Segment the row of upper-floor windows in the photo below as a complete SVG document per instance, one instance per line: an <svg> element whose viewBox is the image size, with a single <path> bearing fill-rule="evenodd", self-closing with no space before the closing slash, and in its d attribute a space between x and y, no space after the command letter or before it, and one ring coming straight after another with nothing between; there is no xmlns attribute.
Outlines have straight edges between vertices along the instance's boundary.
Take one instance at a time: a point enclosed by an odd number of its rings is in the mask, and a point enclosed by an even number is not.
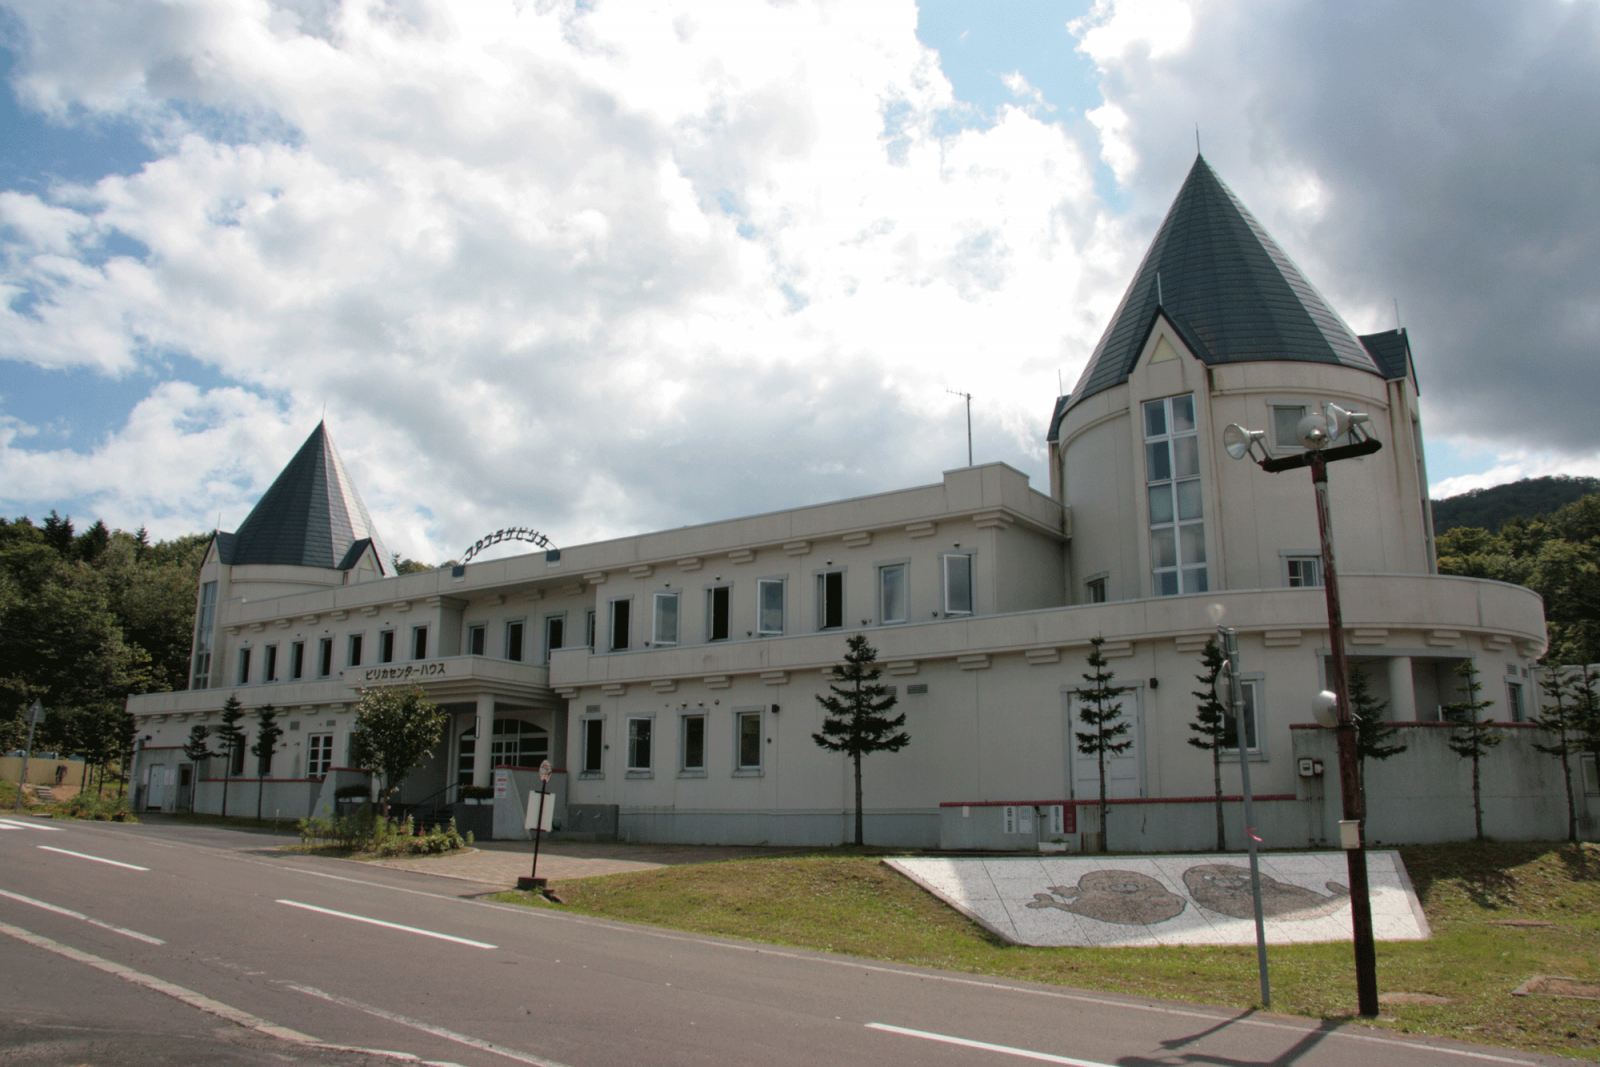
<svg viewBox="0 0 1600 1067"><path fill-rule="evenodd" d="M399 635L395 629L378 631L375 649L368 646L365 632L343 635L343 659L336 658L338 639L332 636L317 638L313 644L303 640L291 641L286 646L276 643L237 648L233 684L242 685L331 676L336 670L362 665L366 662L393 663L400 657ZM430 650L429 626L421 625L410 628L409 636L409 659L416 660L426 659ZM197 652L195 658L195 679L209 678L209 652ZM205 688L205 684L196 684L195 688Z"/></svg>
<svg viewBox="0 0 1600 1067"><path fill-rule="evenodd" d="M1322 562L1319 555L1309 554L1282 554L1281 559L1282 568L1280 576L1283 585L1290 588L1322 587ZM1110 574L1099 573L1084 580L1083 603L1102 603L1108 600Z"/></svg>

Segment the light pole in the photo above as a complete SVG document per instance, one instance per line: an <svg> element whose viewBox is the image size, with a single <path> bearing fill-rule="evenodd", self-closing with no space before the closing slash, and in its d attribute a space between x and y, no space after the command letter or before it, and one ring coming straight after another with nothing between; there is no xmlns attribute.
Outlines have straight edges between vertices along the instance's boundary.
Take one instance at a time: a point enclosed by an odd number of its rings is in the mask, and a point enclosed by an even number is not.
<svg viewBox="0 0 1600 1067"><path fill-rule="evenodd" d="M1369 885L1364 843L1365 802L1360 780L1355 725L1350 704L1347 665L1327 485L1327 463L1376 453L1383 445L1364 430L1370 417L1327 403L1322 413L1307 414L1297 426L1297 435L1306 452L1276 459L1266 455L1263 431L1250 431L1234 423L1224 430L1224 447L1235 460L1248 456L1269 474L1306 466L1311 469L1317 511L1334 689L1337 705L1336 733L1342 801L1341 844L1346 852L1352 912L1352 927L1359 1015L1375 1018L1379 1011ZM1350 444L1329 446L1348 435Z"/></svg>

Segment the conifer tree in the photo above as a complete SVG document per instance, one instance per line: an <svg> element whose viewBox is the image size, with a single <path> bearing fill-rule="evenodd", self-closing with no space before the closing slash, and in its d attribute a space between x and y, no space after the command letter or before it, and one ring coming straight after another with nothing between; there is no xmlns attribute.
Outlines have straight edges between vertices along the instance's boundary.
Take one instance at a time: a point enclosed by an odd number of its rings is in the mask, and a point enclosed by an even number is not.
<svg viewBox="0 0 1600 1067"><path fill-rule="evenodd" d="M221 724L217 730L218 742L225 760L223 780L224 784L222 804L222 815L227 816L228 789L236 753L242 749L245 739L245 732L236 724L245 715L241 704L236 695L230 695L225 702L220 714Z"/></svg>
<svg viewBox="0 0 1600 1067"><path fill-rule="evenodd" d="M1384 718L1390 702L1379 701L1372 695L1365 669L1359 665L1352 665L1350 672L1349 697L1355 727L1359 778L1362 791L1365 792L1365 764L1367 759L1386 760L1406 751L1408 746L1392 742L1401 729Z"/></svg>
<svg viewBox="0 0 1600 1067"><path fill-rule="evenodd" d="M1214 638L1208 641L1202 653L1202 664L1206 673L1194 677L1205 687L1192 693L1198 700L1195 719L1188 727L1199 736L1186 739L1190 745L1210 752L1214 776L1217 852L1226 851L1223 792L1221 770L1221 751L1236 746L1236 731L1231 729L1226 709L1217 692L1217 685L1224 659L1220 648Z"/></svg>
<svg viewBox="0 0 1600 1067"><path fill-rule="evenodd" d="M270 770L277 739L282 736L283 731L276 721L277 712L273 705L269 704L259 709L259 722L256 741L249 750L257 757L258 799L257 821L261 821L265 777Z"/></svg>
<svg viewBox="0 0 1600 1067"><path fill-rule="evenodd" d="M1534 724L1555 735L1556 743L1549 745L1534 743L1536 749L1560 760L1563 773L1568 812L1568 841L1577 842L1576 809L1569 756L1583 751L1583 736L1577 720L1580 707L1575 690L1578 684L1573 675L1562 673L1561 668L1555 668L1540 683L1540 687L1550 700L1532 720Z"/></svg>
<svg viewBox="0 0 1600 1067"><path fill-rule="evenodd" d="M1466 699L1445 704L1448 715L1456 724L1447 745L1459 756L1472 761L1472 785L1476 840L1484 841L1480 781L1480 762L1484 755L1503 741L1502 736L1489 730L1493 720L1482 717L1481 713L1493 705L1494 701L1480 699L1482 688L1479 678L1480 673L1473 660L1464 660L1455 673L1462 679L1460 686L1465 693Z"/></svg>
<svg viewBox="0 0 1600 1067"><path fill-rule="evenodd" d="M1130 687L1113 685L1114 672L1105 669L1107 662L1102 652L1103 635L1091 639L1092 650L1087 662L1093 672L1082 675L1089 687L1077 691L1079 709L1078 718L1088 728L1089 732L1075 732L1079 753L1097 757L1099 772L1099 824L1097 848L1100 853L1107 852L1107 759L1126 751L1133 746L1133 739L1117 740L1128 733L1131 724L1121 720L1122 705L1118 698L1132 691Z"/></svg>
<svg viewBox="0 0 1600 1067"><path fill-rule="evenodd" d="M876 663L877 652L860 633L847 639L847 652L843 663L832 665L832 675L836 684L830 684L830 695L817 695L816 699L828 714L823 721L821 732L812 734L815 743L825 750L850 754L854 769L855 801L854 839L856 845L863 845L863 797L861 759L864 755L880 751L897 752L909 743L909 734L900 729L906 721L903 713L891 719L886 715L897 703L897 696L889 692L889 687L879 682L881 670Z"/></svg>

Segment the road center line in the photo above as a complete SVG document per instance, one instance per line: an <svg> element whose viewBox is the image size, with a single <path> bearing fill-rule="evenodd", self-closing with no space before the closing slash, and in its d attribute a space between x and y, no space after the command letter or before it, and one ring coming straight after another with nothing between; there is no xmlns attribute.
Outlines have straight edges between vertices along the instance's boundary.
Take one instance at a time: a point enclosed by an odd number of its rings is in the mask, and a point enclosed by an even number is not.
<svg viewBox="0 0 1600 1067"><path fill-rule="evenodd" d="M0 828L11 829L30 829L48 832L63 832L62 828L42 825L20 820L0 818Z"/></svg>
<svg viewBox="0 0 1600 1067"><path fill-rule="evenodd" d="M94 968L132 983L166 995L198 1009L259 1032L300 1044L317 1044L317 1039L296 1031L270 1023L246 1012L214 1000L188 989L16 927L0 923L0 932L15 939Z"/></svg>
<svg viewBox="0 0 1600 1067"><path fill-rule="evenodd" d="M561 1063L466 1035L378 1008L352 999L328 993L312 987L286 982L286 987L306 995L346 1007L435 1036L536 1067L567 1067Z"/></svg>
<svg viewBox="0 0 1600 1067"><path fill-rule="evenodd" d="M50 846L38 845L37 848L71 856L137 871L149 871L149 868L64 849L57 848Z"/></svg>
<svg viewBox="0 0 1600 1067"><path fill-rule="evenodd" d="M867 1023L866 1028L965 1047L995 1052L1040 1061L1077 1067L1110 1067L1102 1062L1078 1059L1013 1047L994 1044L878 1023Z"/></svg>
<svg viewBox="0 0 1600 1067"><path fill-rule="evenodd" d="M327 915L339 917L374 925L484 949L497 949L497 945L423 929L310 905L285 899L278 899L277 903Z"/></svg>
<svg viewBox="0 0 1600 1067"><path fill-rule="evenodd" d="M35 899L16 893L0 889L0 896L8 898L82 921L91 925L104 929L157 946L167 944L163 940L158 938L89 917L76 911Z"/></svg>

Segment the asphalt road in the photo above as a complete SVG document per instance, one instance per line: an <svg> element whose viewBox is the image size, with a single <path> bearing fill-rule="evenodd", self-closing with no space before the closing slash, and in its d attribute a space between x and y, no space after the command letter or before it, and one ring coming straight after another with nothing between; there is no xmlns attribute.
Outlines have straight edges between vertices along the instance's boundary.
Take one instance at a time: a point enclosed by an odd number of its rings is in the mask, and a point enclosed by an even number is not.
<svg viewBox="0 0 1600 1067"><path fill-rule="evenodd" d="M0 819L0 1065L283 1064L386 1064L404 1060L492 1067L516 1064L580 1067L764 1064L821 1067L834 1064L1005 1065L1035 1062L1080 1065L1259 1065L1439 1067L1559 1063L1552 1058L1289 1018L1011 982L663 931L477 900L484 887L412 873L272 852L273 838L224 830Z"/></svg>

